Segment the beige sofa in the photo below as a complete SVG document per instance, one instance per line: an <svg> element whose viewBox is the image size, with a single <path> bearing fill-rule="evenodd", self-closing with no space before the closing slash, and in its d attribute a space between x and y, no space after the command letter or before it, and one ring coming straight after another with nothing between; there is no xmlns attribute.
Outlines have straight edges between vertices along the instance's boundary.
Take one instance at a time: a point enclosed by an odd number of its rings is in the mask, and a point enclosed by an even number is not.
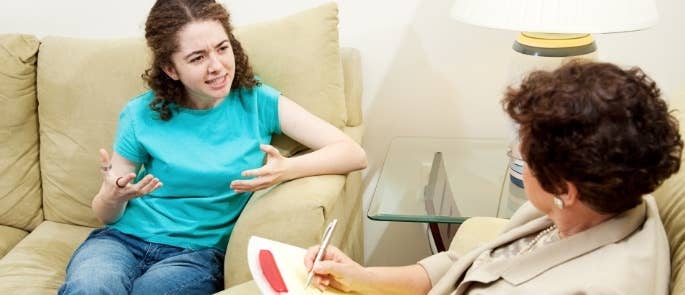
<svg viewBox="0 0 685 295"><path fill-rule="evenodd" d="M94 227L101 226L92 213L90 203L100 184L97 150L101 147L111 148L119 112L128 99L146 90L140 76L147 64L149 54L142 39L118 39L96 40L49 37L39 39L29 35L1 35L0 40L0 294L54 294L64 279L66 265L72 253ZM236 33L249 55L256 73L264 82L273 86L306 108L344 131L359 142L363 132L360 104L360 59L356 50L339 48L337 30L337 6L331 3L275 21L238 28ZM249 236L256 235L304 247L318 243L322 230L331 219L338 218L339 228L333 242L358 260L362 258L360 172L347 175L316 176L291 181L254 195L238 220L229 242L225 264L225 285L231 286L251 279L246 260L246 246ZM287 156L307 151L303 147L282 136L272 142Z"/></svg>

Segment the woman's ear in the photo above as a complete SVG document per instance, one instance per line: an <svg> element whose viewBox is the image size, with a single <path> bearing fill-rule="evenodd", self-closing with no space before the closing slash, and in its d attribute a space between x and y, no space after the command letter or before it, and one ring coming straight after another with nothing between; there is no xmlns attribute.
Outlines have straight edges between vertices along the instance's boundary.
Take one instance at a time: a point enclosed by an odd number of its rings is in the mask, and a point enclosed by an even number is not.
<svg viewBox="0 0 685 295"><path fill-rule="evenodd" d="M574 204L579 201L577 187L573 183L566 181L567 191L566 193L559 196L563 201L565 206L570 206Z"/></svg>
<svg viewBox="0 0 685 295"><path fill-rule="evenodd" d="M166 65L168 66L163 66L162 68L166 75L172 79L177 81L179 78L177 73L174 67L172 66Z"/></svg>

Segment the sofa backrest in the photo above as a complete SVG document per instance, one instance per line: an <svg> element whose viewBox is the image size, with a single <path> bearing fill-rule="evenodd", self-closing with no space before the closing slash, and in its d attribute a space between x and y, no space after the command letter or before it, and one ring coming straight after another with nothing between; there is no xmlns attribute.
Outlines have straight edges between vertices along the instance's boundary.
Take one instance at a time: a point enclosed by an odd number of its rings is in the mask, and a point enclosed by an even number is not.
<svg viewBox="0 0 685 295"><path fill-rule="evenodd" d="M38 111L40 126L40 166L42 177L45 219L54 221L87 226L99 226L90 209L90 201L101 184L97 150L101 147L111 149L119 112L128 100L146 89L140 76L149 62L149 54L142 39L94 40L52 37L42 39L38 57L37 86ZM236 34L249 56L255 72L261 79L318 116L338 127L346 126L347 118L342 65L340 59L337 29L337 7L335 3L329 3L279 20L236 29ZM274 144L287 156L304 148L284 137L274 138Z"/></svg>
<svg viewBox="0 0 685 295"><path fill-rule="evenodd" d="M38 162L38 129L37 125L35 84L36 54L38 50L39 42L35 37L24 35L0 35L0 225L5 225L29 231L34 229L43 219L40 179L40 174Z"/></svg>
<svg viewBox="0 0 685 295"><path fill-rule="evenodd" d="M140 77L148 61L148 52L142 39L90 40L54 37L47 37L42 40L38 57L37 92L40 135L40 166L42 177L45 219L64 223L88 226L99 225L90 208L90 202L101 182L97 150L102 147L110 151L116 127L119 112L129 99L144 91L146 87Z"/></svg>
<svg viewBox="0 0 685 295"><path fill-rule="evenodd" d="M277 20L236 28L236 36L241 42L250 58L256 74L287 96L311 112L339 128L347 126L347 117L343 75L338 36L338 6L333 2L300 12ZM291 155L307 149L284 136L275 136L273 142L284 154Z"/></svg>
<svg viewBox="0 0 685 295"><path fill-rule="evenodd" d="M658 189L653 194L658 204L660 216L664 225L669 241L671 253L671 294L678 295L685 295L685 158L683 158L679 172L671 177ZM680 120L680 133L685 139L685 91L671 100L671 107L674 111L674 115Z"/></svg>

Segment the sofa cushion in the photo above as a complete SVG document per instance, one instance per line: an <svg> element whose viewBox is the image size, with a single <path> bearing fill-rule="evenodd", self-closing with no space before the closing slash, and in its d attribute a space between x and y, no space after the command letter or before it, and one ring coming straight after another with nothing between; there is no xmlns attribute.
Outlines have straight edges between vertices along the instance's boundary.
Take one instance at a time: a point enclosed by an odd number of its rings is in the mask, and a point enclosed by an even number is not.
<svg viewBox="0 0 685 295"><path fill-rule="evenodd" d="M144 83L140 77L148 61L146 45L142 39L94 40L48 37L42 40L38 59L37 84L38 92L40 131L40 162L43 184L45 220L94 227L100 225L90 209L90 202L101 182L98 155L98 148L111 149L119 112L128 100L145 90Z"/></svg>
<svg viewBox="0 0 685 295"><path fill-rule="evenodd" d="M2 225L0 225L0 259L8 252L20 241L29 233L26 231Z"/></svg>
<svg viewBox="0 0 685 295"><path fill-rule="evenodd" d="M337 5L332 2L278 20L256 24L236 29L236 36L241 42L249 57L256 74L261 77L263 81L279 90L286 96L316 115L339 128L345 126L347 119L343 78L343 72L338 39L338 30ZM273 138L273 143L284 155L291 155L306 148L281 135Z"/></svg>
<svg viewBox="0 0 685 295"><path fill-rule="evenodd" d="M38 160L38 135L37 118L35 114L36 106L35 82L36 56L40 42L34 37L26 35L0 35L0 180L0 224L27 230L33 230L43 220L40 179Z"/></svg>
<svg viewBox="0 0 685 295"><path fill-rule="evenodd" d="M0 294L54 294L64 281L66 266L73 252L85 239L92 229L90 228L45 221L38 226L35 230L24 239L0 261Z"/></svg>
<svg viewBox="0 0 685 295"><path fill-rule="evenodd" d="M104 40L91 40L48 37L43 39L38 58L39 65L37 78L41 145L41 169L43 180L45 219L54 221L94 227L100 225L90 210L90 201L101 185L97 149L111 147L119 112L127 100L146 89L140 77L147 64L149 55L142 39ZM337 5L331 3L280 20L237 29L236 34L244 44L256 73L264 82L277 88L285 95L336 126L343 126L346 118L342 72L337 35ZM289 155L301 150L302 146L280 137L273 142L284 154Z"/></svg>

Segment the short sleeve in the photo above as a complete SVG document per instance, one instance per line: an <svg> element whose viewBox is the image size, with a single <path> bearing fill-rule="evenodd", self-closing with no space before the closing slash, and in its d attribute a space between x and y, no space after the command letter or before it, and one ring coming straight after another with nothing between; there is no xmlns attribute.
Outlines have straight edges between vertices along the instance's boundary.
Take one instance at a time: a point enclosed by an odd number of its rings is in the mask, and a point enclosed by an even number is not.
<svg viewBox="0 0 685 295"><path fill-rule="evenodd" d="M263 83L255 88L258 100L259 118L261 127L266 133L273 134L282 134L278 112L278 101L281 94L279 91Z"/></svg>
<svg viewBox="0 0 685 295"><path fill-rule="evenodd" d="M118 125L113 148L116 152L125 158L136 163L144 163L148 157L148 155L142 144L138 140L136 136L135 124L134 119L135 121L134 113L129 104L120 113Z"/></svg>

